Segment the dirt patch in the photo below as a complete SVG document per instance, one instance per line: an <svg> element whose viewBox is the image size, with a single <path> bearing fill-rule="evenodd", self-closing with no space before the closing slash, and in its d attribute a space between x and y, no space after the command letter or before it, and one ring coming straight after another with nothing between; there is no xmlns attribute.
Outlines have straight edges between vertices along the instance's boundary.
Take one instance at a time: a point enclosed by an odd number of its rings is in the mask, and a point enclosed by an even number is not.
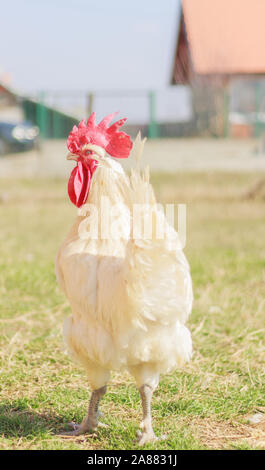
<svg viewBox="0 0 265 470"><path fill-rule="evenodd" d="M217 421L213 420L210 418L199 418L192 420L189 424L193 431L194 435L201 443L209 448L216 449L229 449L234 448L239 445L246 444L254 448L258 448L265 449L265 407L258 410L260 413L263 411L261 420L258 423L252 424L249 421L252 415L247 415L237 420Z"/></svg>

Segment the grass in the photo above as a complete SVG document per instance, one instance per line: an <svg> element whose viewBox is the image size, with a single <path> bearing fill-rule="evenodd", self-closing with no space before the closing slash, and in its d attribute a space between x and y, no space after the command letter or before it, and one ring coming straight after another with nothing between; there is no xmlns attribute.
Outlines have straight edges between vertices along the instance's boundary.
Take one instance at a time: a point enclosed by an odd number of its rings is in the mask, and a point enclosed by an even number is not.
<svg viewBox="0 0 265 470"><path fill-rule="evenodd" d="M258 175L206 174L198 174L154 175L153 181L159 201L187 203L188 224L186 253L191 265L195 296L194 309L189 321L194 343L193 361L175 374L163 377L153 400L154 427L157 434L167 433L167 439L145 449L257 449L265 447L265 420L253 426L248 421L248 416L257 412L265 413L264 376L265 245L264 199L246 201L241 196L258 179ZM66 194L66 182L58 180L14 181L1 180L0 185L0 221L0 324L1 328L0 449L136 449L137 445L133 443L141 416L139 396L132 380L127 374L113 374L108 393L101 404L109 429L100 428L95 435L66 439L57 434L66 428L69 421L81 421L86 411L89 397L85 374L73 365L63 349L61 330L63 321L70 313L70 309L55 280L54 263L56 252L75 216L75 209L68 201Z"/></svg>

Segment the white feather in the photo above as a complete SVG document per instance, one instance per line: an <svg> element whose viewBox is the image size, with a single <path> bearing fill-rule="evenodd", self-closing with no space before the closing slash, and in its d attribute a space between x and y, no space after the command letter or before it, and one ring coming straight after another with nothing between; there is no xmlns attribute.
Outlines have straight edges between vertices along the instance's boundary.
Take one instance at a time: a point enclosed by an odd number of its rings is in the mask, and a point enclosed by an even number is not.
<svg viewBox="0 0 265 470"><path fill-rule="evenodd" d="M105 386L108 370L126 368L134 374L139 385L144 381L154 382L159 374L172 370L191 358L192 345L189 331L184 325L192 306L192 287L188 263L180 247L180 243L176 231L175 238L156 239L154 232L149 240L136 240L132 238L131 216L134 204L147 203L146 215L151 211L154 219L162 216L156 208L156 202L153 190L149 182L149 172L147 168L141 173L139 169L133 170L130 177L126 176L118 162L106 157L94 173L87 202L100 208L102 196L108 197L112 206L121 202L117 216L122 221L121 226L126 227L125 234L118 239L80 239L78 228L87 216L79 216L59 251L56 264L57 278L71 305L73 314L65 323L64 334L67 346L73 357L86 368L92 387ZM143 149L143 142L137 138L138 158ZM175 230L164 222L168 233Z"/></svg>

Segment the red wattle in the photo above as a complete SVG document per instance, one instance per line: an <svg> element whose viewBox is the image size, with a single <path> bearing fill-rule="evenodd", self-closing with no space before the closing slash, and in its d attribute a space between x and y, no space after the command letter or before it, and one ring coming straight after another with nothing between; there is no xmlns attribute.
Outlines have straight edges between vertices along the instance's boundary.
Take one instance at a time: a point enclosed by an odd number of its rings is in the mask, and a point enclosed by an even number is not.
<svg viewBox="0 0 265 470"><path fill-rule="evenodd" d="M71 202L79 208L87 201L89 191L91 183L92 176L97 166L97 160L89 160L85 162L78 159L76 166L71 173L68 183L68 192Z"/></svg>

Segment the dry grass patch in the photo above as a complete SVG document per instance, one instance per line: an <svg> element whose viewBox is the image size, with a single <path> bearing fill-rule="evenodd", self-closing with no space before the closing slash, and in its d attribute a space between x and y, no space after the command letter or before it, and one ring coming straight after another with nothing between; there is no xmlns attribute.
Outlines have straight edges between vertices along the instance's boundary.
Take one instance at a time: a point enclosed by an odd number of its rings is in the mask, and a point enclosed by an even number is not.
<svg viewBox="0 0 265 470"><path fill-rule="evenodd" d="M239 420L225 420L227 421L216 420L209 418L193 418L185 424L190 426L195 436L209 449L227 449L253 447L265 449L265 415L263 415L260 422L256 424L250 424L248 421L250 415L246 415Z"/></svg>

